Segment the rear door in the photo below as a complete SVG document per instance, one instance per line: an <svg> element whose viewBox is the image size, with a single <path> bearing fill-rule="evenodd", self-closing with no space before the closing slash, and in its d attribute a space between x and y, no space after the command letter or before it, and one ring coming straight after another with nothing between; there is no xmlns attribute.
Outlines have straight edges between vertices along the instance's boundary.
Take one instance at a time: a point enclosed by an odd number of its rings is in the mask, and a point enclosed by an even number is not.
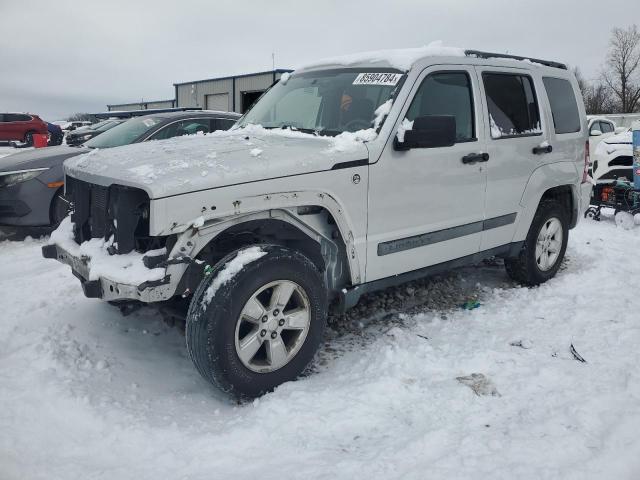
<svg viewBox="0 0 640 480"><path fill-rule="evenodd" d="M527 183L534 170L544 163L544 153L535 154L533 149L546 147L548 141L546 125L546 119L542 116L537 91L541 87L533 72L523 69L500 67L482 66L476 68L479 80L482 86L484 114L489 127L487 148L490 158L486 164L487 174L487 188L485 212L487 227L484 232L480 250L486 250L510 243L514 236L517 223L516 218L521 209L520 202Z"/></svg>

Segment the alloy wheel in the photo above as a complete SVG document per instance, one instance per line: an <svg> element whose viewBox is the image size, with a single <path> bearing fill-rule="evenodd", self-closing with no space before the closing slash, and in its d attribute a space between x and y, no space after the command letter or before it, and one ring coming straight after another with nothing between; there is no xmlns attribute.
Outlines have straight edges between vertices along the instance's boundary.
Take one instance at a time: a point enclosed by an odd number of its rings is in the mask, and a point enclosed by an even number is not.
<svg viewBox="0 0 640 480"><path fill-rule="evenodd" d="M281 368L294 358L304 343L311 323L311 313L309 299L303 288L295 282L284 280L278 280L263 286L250 297L243 308L237 321L235 332L235 346L237 355L245 367L257 373L270 373Z"/></svg>

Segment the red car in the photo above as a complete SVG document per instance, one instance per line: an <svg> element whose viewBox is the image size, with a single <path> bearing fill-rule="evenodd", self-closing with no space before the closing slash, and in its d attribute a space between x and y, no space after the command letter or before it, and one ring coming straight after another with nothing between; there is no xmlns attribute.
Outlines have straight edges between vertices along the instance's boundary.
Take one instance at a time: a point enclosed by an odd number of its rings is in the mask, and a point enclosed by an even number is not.
<svg viewBox="0 0 640 480"><path fill-rule="evenodd" d="M20 113L0 113L0 141L18 141L23 142L29 145L33 145L33 134L48 134L47 124L36 115Z"/></svg>

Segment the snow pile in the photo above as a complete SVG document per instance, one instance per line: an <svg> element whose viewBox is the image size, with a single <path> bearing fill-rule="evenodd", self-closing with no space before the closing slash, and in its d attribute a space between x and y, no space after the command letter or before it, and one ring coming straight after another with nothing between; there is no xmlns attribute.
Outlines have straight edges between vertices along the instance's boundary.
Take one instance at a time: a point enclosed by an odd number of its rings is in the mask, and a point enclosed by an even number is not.
<svg viewBox="0 0 640 480"><path fill-rule="evenodd" d="M213 281L206 291L203 300L202 308L205 310L213 298L216 292L219 288L230 280L244 268L248 264L262 257L268 253L259 247L250 247L239 252L232 260L225 264L221 271L218 273Z"/></svg>
<svg viewBox="0 0 640 480"><path fill-rule="evenodd" d="M165 269L161 268L148 269L143 262L143 256L156 256L166 254L166 249L152 250L144 254L133 251L126 254L110 255L107 249L113 245L113 237L108 241L102 238L94 238L79 245L75 242L73 232L73 224L69 215L64 219L56 230L52 233L48 243L59 246L75 257L83 257L87 260L88 280L97 280L101 278L106 278L112 281L129 285L139 285L147 281L161 280L165 274Z"/></svg>
<svg viewBox="0 0 640 480"><path fill-rule="evenodd" d="M396 135L399 142L404 142L405 132L413 129L413 127L414 121L411 121L406 118L404 118L399 127Z"/></svg>
<svg viewBox="0 0 640 480"><path fill-rule="evenodd" d="M374 126L373 128L377 131L379 127L390 112L391 108L393 104L393 100L389 99L375 110Z"/></svg>
<svg viewBox="0 0 640 480"><path fill-rule="evenodd" d="M250 152L249 152L252 157L257 157L261 155L263 151L264 150L257 148L253 148L255 149L250 150Z"/></svg>
<svg viewBox="0 0 640 480"><path fill-rule="evenodd" d="M350 66L367 63L381 63L400 70L408 71L415 62L423 58L433 56L443 56L456 57L465 56L465 49L453 47L444 46L442 41L436 41L422 47L402 49L393 49L364 52L322 59L299 67L299 69L310 69L333 66L337 65Z"/></svg>
<svg viewBox="0 0 640 480"><path fill-rule="evenodd" d="M376 129L371 128L365 129L354 132L344 132L334 137L330 137L330 146L327 151L328 153L341 152L348 152L355 151L364 142L376 140L377 136Z"/></svg>
<svg viewBox="0 0 640 480"><path fill-rule="evenodd" d="M351 152L357 150L361 143L375 140L377 137L377 130L390 112L393 104L393 100L389 99L378 107L375 111L374 124L373 128L364 129L354 132L344 132L334 137L329 137L330 141L330 145L327 151L330 153L339 152Z"/></svg>
<svg viewBox="0 0 640 480"><path fill-rule="evenodd" d="M334 318L311 373L250 404L235 405L203 380L190 362L182 332L161 322L157 311L144 308L125 317L107 303L85 298L68 267L40 257L41 241L0 243L3 265L0 281L0 477L8 479L78 479L253 478L486 479L636 479L640 470L640 350L640 328L637 314L640 262L640 231L617 229L611 215L600 222L583 221L570 234L568 257L557 277L538 288L521 288L508 279L499 260L369 295L345 316ZM479 387L489 379L501 396L479 395L456 378L475 375ZM470 311L459 308L466 298L477 295L483 306ZM588 363L579 362L570 351L571 344Z"/></svg>
<svg viewBox="0 0 640 480"><path fill-rule="evenodd" d="M291 73L287 72L286 72L282 74L280 78L280 83L283 83L281 84L286 85L291 76Z"/></svg>

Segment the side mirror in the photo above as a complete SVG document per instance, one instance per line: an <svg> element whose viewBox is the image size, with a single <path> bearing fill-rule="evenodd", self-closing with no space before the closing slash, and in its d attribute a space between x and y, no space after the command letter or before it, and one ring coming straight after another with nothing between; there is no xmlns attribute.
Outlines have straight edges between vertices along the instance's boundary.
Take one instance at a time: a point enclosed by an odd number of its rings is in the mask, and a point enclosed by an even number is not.
<svg viewBox="0 0 640 480"><path fill-rule="evenodd" d="M601 136L602 134L601 130L593 129L590 131L590 136L594 137L597 136Z"/></svg>
<svg viewBox="0 0 640 480"><path fill-rule="evenodd" d="M628 129L625 127L618 127L615 129L615 133L618 134L626 132Z"/></svg>
<svg viewBox="0 0 640 480"><path fill-rule="evenodd" d="M394 148L400 151L404 151L415 148L432 148L453 146L456 142L456 121L454 116L446 115L429 115L427 116L418 117L414 120L412 129L404 131L404 140L400 141L396 135L394 142Z"/></svg>

